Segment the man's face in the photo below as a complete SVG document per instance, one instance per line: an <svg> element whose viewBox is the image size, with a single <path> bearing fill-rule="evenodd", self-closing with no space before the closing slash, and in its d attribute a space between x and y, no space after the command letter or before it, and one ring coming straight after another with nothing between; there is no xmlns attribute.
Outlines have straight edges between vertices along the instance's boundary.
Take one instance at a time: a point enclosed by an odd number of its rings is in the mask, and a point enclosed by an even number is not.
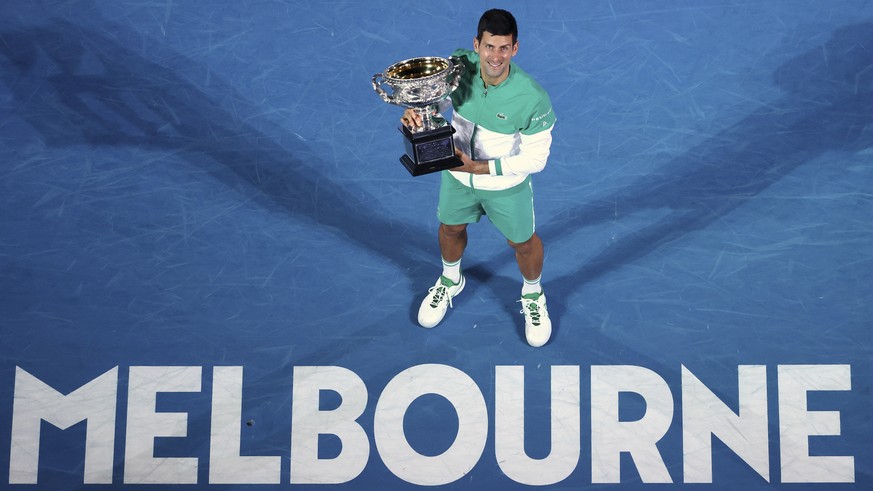
<svg viewBox="0 0 873 491"><path fill-rule="evenodd" d="M486 84L491 85L496 85L505 80L509 73L509 67L511 58L517 53L518 47L518 43L513 44L511 35L496 36L485 30L482 35L482 40L474 39L474 50L479 54L481 62L481 75Z"/></svg>

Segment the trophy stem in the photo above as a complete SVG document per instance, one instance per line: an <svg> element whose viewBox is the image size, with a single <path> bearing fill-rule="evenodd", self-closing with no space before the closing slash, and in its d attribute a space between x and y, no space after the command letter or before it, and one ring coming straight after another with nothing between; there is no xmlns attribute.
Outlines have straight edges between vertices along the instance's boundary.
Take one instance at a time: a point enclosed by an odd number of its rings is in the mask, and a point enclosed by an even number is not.
<svg viewBox="0 0 873 491"><path fill-rule="evenodd" d="M448 125L448 123L438 111L437 105L430 105L422 108L420 107L413 108L413 111L417 113L421 118L422 122L422 126L413 130L416 133L426 131L430 131Z"/></svg>

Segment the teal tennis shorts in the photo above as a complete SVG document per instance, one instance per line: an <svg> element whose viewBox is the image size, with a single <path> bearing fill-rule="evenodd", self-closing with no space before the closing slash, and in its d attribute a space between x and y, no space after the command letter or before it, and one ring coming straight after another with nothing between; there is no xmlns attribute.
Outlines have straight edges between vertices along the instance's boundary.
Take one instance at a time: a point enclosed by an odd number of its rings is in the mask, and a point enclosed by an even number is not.
<svg viewBox="0 0 873 491"><path fill-rule="evenodd" d="M478 222L485 214L506 239L515 243L521 243L530 239L535 231L535 219L533 201L533 194L530 175L523 182L509 189L497 191L479 190L463 185L445 170L442 175L438 208L438 218L441 223L448 225L458 225Z"/></svg>

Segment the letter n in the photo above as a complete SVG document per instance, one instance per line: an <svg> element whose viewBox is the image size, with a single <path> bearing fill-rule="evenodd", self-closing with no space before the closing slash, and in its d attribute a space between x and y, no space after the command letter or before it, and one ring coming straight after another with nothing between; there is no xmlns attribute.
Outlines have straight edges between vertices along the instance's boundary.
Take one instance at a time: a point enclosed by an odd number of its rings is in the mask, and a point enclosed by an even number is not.
<svg viewBox="0 0 873 491"><path fill-rule="evenodd" d="M769 483L769 454L766 367L761 365L740 365L738 369L738 409L736 413L721 400L688 369L682 365L682 406L684 471L686 483L713 483L712 438L717 438Z"/></svg>

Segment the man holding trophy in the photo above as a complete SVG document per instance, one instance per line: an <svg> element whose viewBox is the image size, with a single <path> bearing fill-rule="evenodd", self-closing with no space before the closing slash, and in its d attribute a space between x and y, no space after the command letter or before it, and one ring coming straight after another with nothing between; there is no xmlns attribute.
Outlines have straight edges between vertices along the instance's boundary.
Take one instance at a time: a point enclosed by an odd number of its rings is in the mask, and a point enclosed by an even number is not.
<svg viewBox="0 0 873 491"><path fill-rule="evenodd" d="M460 49L453 52L450 64L461 64L464 68L456 70L449 90L453 114L451 127L446 127L454 150L454 163L442 163L441 182L438 210L440 224L438 234L443 267L442 273L421 304L417 319L423 327L432 328L442 320L454 297L463 291L466 282L461 269L461 259L467 243L467 224L478 222L484 213L504 236L513 249L524 281L520 300L525 318L525 337L531 346L540 347L550 339L552 329L541 281L544 253L542 242L535 232L535 224L531 175L543 170L550 152L551 132L556 119L548 95L536 81L511 61L518 51L517 24L512 14L504 10L493 9L485 12L480 19L472 50ZM418 145L413 134L429 121L436 108L407 107L401 119L407 139ZM415 148L405 165L417 162L419 151Z"/></svg>

